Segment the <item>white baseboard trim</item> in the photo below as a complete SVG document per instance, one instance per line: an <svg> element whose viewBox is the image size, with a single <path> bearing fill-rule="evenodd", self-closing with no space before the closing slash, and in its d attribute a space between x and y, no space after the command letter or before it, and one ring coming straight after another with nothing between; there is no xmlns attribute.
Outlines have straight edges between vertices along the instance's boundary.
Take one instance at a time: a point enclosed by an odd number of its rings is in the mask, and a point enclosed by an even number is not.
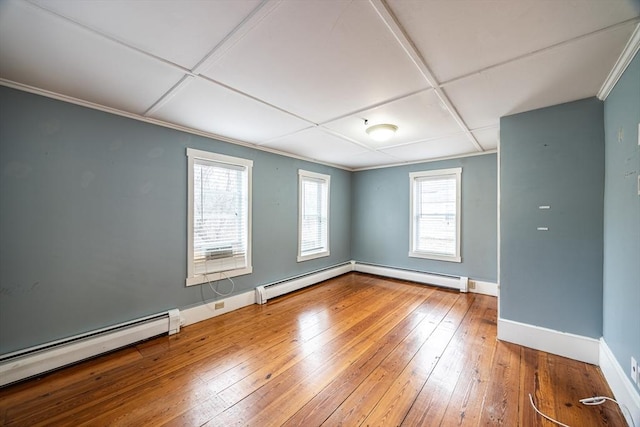
<svg viewBox="0 0 640 427"><path fill-rule="evenodd" d="M498 321L498 329L497 334L498 339L569 358L596 365L599 365L599 351L600 343L598 339L591 338L573 334L561 332L554 330L500 318Z"/></svg>
<svg viewBox="0 0 640 427"><path fill-rule="evenodd" d="M636 426L640 426L640 395L637 390L633 385L630 377L625 374L626 371L620 365L603 338L601 338L599 349L600 367L604 375L606 380L614 395L616 400L628 408L631 414L622 409L623 413L627 419L628 424L633 425L627 417L632 416Z"/></svg>
<svg viewBox="0 0 640 427"><path fill-rule="evenodd" d="M497 297L498 295L498 287L497 283L488 282L484 281L479 281L470 279L469 292L474 293L482 294Z"/></svg>
<svg viewBox="0 0 640 427"><path fill-rule="evenodd" d="M398 279L433 285L459 290L466 292L476 293L494 296L498 296L498 286L494 283L474 280L470 278L442 275L383 266L355 262L354 271Z"/></svg>
<svg viewBox="0 0 640 427"><path fill-rule="evenodd" d="M225 298L200 304L199 305L181 309L181 322L182 326L186 326L242 308L251 305L255 303L255 292L253 290ZM221 308L216 309L216 304L223 305Z"/></svg>
<svg viewBox="0 0 640 427"><path fill-rule="evenodd" d="M352 262L334 267L330 267L319 271L309 273L300 277L283 280L275 284L259 286L255 289L240 294L190 307L181 309L181 322L183 326L189 325L214 317L251 305L258 302L256 296L258 288L266 289L267 299L286 294L320 282L352 271L353 267ZM216 304L224 306L216 310Z"/></svg>

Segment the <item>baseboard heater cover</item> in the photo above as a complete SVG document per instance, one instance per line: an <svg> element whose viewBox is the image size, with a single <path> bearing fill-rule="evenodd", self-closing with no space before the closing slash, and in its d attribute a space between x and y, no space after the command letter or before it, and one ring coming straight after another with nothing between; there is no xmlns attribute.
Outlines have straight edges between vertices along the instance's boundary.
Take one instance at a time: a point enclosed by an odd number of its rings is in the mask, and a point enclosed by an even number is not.
<svg viewBox="0 0 640 427"><path fill-rule="evenodd" d="M0 356L0 387L57 369L155 336L166 334L172 335L180 331L180 315L179 310L173 309L168 311L148 316L127 322L37 346Z"/></svg>
<svg viewBox="0 0 640 427"><path fill-rule="evenodd" d="M320 282L349 272L353 270L353 263L349 262L341 265L318 270L288 279L256 287L255 294L256 300L256 304L264 304L270 299L289 293Z"/></svg>
<svg viewBox="0 0 640 427"><path fill-rule="evenodd" d="M468 287L469 281L468 277L463 277L437 274L412 270L408 270L371 264L367 264L358 262L355 266L355 271L410 281L438 286L460 290L462 292L468 292Z"/></svg>

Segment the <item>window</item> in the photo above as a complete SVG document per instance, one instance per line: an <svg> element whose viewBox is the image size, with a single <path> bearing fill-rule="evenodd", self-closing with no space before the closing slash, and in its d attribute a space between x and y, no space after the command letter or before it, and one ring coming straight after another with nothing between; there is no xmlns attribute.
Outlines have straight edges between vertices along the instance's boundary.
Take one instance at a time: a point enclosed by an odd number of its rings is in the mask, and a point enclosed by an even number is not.
<svg viewBox="0 0 640 427"><path fill-rule="evenodd" d="M461 262L460 249L460 242L461 168L448 169L410 173L411 204L410 247L409 256L456 262Z"/></svg>
<svg viewBox="0 0 640 427"><path fill-rule="evenodd" d="M329 198L330 176L306 171L299 169L299 225L298 262L321 257L329 256Z"/></svg>
<svg viewBox="0 0 640 427"><path fill-rule="evenodd" d="M245 274L252 273L251 256L251 183L252 161L187 148L188 166L188 269L187 286L194 285Z"/></svg>

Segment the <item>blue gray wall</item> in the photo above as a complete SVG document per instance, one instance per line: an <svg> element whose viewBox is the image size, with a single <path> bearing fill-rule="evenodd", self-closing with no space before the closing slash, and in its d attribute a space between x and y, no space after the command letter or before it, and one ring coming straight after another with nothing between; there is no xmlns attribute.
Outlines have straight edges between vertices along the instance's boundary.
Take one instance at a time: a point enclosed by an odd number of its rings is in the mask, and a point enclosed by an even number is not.
<svg viewBox="0 0 640 427"><path fill-rule="evenodd" d="M604 146L603 103L595 98L578 101L501 118L500 167L500 312L501 318L594 338L602 336L603 197L604 189ZM540 205L550 205L550 210L539 210ZM549 231L537 231L537 227L548 227Z"/></svg>
<svg viewBox="0 0 640 427"><path fill-rule="evenodd" d="M354 260L366 263L427 272L465 276L477 280L497 282L497 157L495 153L486 155L356 172L353 177L352 233L352 255ZM410 183L409 172L462 167L461 210L461 263L448 262L409 257Z"/></svg>
<svg viewBox="0 0 640 427"><path fill-rule="evenodd" d="M206 286L185 287L186 263L186 146L254 160L253 215L253 275L235 278L237 294L256 286L350 260L414 270L468 276L477 280L496 281L497 160L495 154L353 173L188 134L2 87L0 91L0 354L176 307L186 307L216 298ZM633 301L639 301L640 198L629 197L636 184L627 173L640 169L636 136L640 105L637 57L604 104L594 98L503 118L501 124L502 226L501 317L590 337L602 336L604 303L604 336L622 366L627 366L630 355L639 355L640 335L629 335L628 325L640 323ZM409 172L462 166L462 264L409 258ZM297 168L331 174L331 257L297 264ZM618 128L625 127L624 141L618 142ZM549 226L549 232L536 232L537 226ZM551 205L550 211L539 211L538 205ZM606 129L606 177L604 150Z"/></svg>
<svg viewBox="0 0 640 427"><path fill-rule="evenodd" d="M640 172L640 147L638 143L638 125L640 121L640 54L636 56L604 103L605 149L604 244L604 280L603 335L607 344L627 374L631 356L640 361L640 200L637 177ZM618 138L620 128L623 134Z"/></svg>
<svg viewBox="0 0 640 427"><path fill-rule="evenodd" d="M187 231L187 169L186 146L254 160L253 191L253 274L234 278L237 294L263 284L350 260L351 176L350 172L209 139L6 88L0 89L0 354L136 318L164 310L198 304L215 296L207 286L185 287ZM297 168L331 174L331 257L297 263ZM228 283L220 283L221 292L228 292Z"/></svg>

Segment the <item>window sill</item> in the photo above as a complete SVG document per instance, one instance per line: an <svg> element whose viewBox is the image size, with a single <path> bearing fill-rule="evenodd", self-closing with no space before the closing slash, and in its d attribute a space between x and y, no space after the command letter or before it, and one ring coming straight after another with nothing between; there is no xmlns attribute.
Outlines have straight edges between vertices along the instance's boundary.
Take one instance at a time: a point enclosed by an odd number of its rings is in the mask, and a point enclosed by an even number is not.
<svg viewBox="0 0 640 427"><path fill-rule="evenodd" d="M316 253L304 255L298 255L297 258L297 262L302 262L323 257L327 257L330 255L330 251L325 251Z"/></svg>
<svg viewBox="0 0 640 427"><path fill-rule="evenodd" d="M242 275L251 274L252 272L252 267L248 267L240 269L219 272L214 272L205 274L201 274L193 277L188 277L186 280L186 286L192 286L226 279Z"/></svg>
<svg viewBox="0 0 640 427"><path fill-rule="evenodd" d="M452 256L436 254L431 253L419 252L409 252L408 257L428 259L441 261L461 263L462 261L460 256Z"/></svg>

